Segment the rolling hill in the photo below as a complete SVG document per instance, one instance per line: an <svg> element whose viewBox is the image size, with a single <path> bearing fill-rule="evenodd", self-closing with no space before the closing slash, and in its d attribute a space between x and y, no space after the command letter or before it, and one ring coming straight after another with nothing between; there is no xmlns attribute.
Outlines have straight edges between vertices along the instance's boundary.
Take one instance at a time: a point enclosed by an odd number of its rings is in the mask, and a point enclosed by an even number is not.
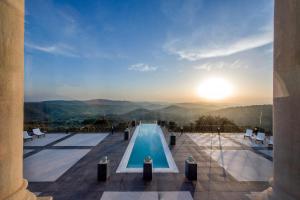
<svg viewBox="0 0 300 200"><path fill-rule="evenodd" d="M25 122L40 121L54 122L57 121L81 121L88 118L96 118L101 116L105 116L111 119L120 120L157 120L176 121L182 123L187 123L194 122L200 115L209 115L225 117L233 121L238 125L243 126L258 126L260 123L260 116L262 112L261 123L263 127L272 127L272 105L258 105L234 107L227 107L223 105L219 105L200 103L182 103L174 104L162 103L142 102L120 101L101 99L93 99L95 100L79 101L55 101L33 102L26 102L24 107L25 111Z"/></svg>
<svg viewBox="0 0 300 200"><path fill-rule="evenodd" d="M225 117L231 120L240 126L247 126L249 125L254 126L258 126L263 127L270 130L272 129L272 105L254 105L250 106L246 106L232 107L213 111L206 113L214 116L218 116Z"/></svg>

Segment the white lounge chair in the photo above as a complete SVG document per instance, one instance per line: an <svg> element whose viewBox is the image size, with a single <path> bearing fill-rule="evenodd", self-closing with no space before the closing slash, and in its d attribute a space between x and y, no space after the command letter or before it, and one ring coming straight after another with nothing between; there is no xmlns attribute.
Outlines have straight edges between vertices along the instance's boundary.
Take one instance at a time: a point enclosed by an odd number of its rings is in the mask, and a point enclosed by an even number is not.
<svg viewBox="0 0 300 200"><path fill-rule="evenodd" d="M23 131L23 139L25 140L29 139L33 140L33 137L29 135L27 131Z"/></svg>
<svg viewBox="0 0 300 200"><path fill-rule="evenodd" d="M246 138L247 137L252 138L253 132L253 130L251 129L246 129L246 133L244 134L244 138Z"/></svg>
<svg viewBox="0 0 300 200"><path fill-rule="evenodd" d="M256 137L255 140L257 142L262 142L264 144L265 137L265 133L259 132L258 132Z"/></svg>
<svg viewBox="0 0 300 200"><path fill-rule="evenodd" d="M268 146L273 146L273 136L270 136L269 140L268 141Z"/></svg>
<svg viewBox="0 0 300 200"><path fill-rule="evenodd" d="M33 129L33 134L37 136L37 137L42 136L46 137L45 136L45 133L41 132L39 128L35 128L37 129Z"/></svg>

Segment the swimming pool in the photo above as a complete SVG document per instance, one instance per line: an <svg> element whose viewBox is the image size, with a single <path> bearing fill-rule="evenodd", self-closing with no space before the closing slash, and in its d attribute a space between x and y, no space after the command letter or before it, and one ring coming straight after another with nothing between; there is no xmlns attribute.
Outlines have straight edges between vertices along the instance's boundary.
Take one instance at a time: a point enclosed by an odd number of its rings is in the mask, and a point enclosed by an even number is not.
<svg viewBox="0 0 300 200"><path fill-rule="evenodd" d="M156 124L140 124L136 129L126 150L117 170L117 173L128 172L143 172L143 161L146 156L150 156L153 161L153 172L170 172L177 173L178 171L177 167L174 161L171 153L166 142L162 131L160 127Z"/></svg>

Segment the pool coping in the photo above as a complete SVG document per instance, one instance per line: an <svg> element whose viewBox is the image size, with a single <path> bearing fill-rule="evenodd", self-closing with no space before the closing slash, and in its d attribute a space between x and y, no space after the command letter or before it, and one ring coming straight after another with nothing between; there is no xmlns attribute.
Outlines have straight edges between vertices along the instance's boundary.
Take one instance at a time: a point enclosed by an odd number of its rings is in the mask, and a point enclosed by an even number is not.
<svg viewBox="0 0 300 200"><path fill-rule="evenodd" d="M139 131L140 126L139 124L136 128L132 137L121 160L119 165L116 171L116 173L141 173L143 172L143 168L127 168L130 156L132 152L135 141ZM153 173L179 173L179 171L174 160L172 155L169 149L164 136L161 128L157 125L155 126L158 130L163 147L164 151L169 167L170 168L153 168Z"/></svg>

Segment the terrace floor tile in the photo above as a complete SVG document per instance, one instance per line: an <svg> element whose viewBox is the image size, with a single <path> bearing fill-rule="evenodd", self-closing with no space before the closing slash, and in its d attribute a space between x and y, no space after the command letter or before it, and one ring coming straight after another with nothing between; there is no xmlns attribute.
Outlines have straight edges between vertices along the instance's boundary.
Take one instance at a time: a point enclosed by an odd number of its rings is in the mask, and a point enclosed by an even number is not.
<svg viewBox="0 0 300 200"><path fill-rule="evenodd" d="M63 146L53 146L60 142L67 141L77 135L72 135L59 141L36 150L35 154L28 153L24 163L29 161L30 157L36 156L36 158L31 160L31 166L41 166L42 170L45 163L39 163L35 160L41 159L51 165L51 161L56 159L52 157L42 156L38 155L44 151L48 151L77 150L81 151L91 150L85 154L55 180L51 182L35 181L29 180L29 190L41 192L41 196L51 195L56 200L100 200L103 194L107 192L152 192L160 194L160 192L189 192L192 197L196 200L214 200L223 199L240 200L247 199L249 194L262 191L266 189L270 186L267 177L262 180L254 179L257 181L245 181L234 177L229 164L232 162L243 167L256 168L270 172L270 169L250 164L248 162L261 162L262 166L267 163L267 165L273 162L258 150L265 150L265 148L260 149L256 149L234 141L229 134L220 136L232 141L234 146L199 146L186 134L176 137L176 145L169 148L179 169L179 173L154 173L152 181L144 181L141 173L115 173L129 142L124 140L123 134L118 133L107 135L100 143L98 140L96 146ZM97 182L97 164L103 156L107 156L110 161L110 176L106 182ZM197 171L198 181L188 181L185 176L185 159L192 155L196 160L198 164ZM225 165L221 165L215 157L220 156L220 151L223 151L223 157ZM169 134L165 132L165 137L168 142ZM64 160L58 160L52 163L64 162ZM50 169L45 174L55 171ZM75 156L78 153L72 152ZM243 163L243 158L247 164ZM211 134L205 134L206 137ZM249 157L247 160L245 156Z"/></svg>
<svg viewBox="0 0 300 200"><path fill-rule="evenodd" d="M134 200L132 199L139 200L158 200L158 193L156 192L104 192L101 198L101 200Z"/></svg>
<svg viewBox="0 0 300 200"><path fill-rule="evenodd" d="M37 137L32 140L24 142L24 146L27 147L38 147L45 146L49 144L65 137L69 135L70 134L54 133L56 134L53 133L49 134L44 135L46 136Z"/></svg>
<svg viewBox="0 0 300 200"><path fill-rule="evenodd" d="M273 157L273 150L260 150L258 151L268 156Z"/></svg>
<svg viewBox="0 0 300 200"><path fill-rule="evenodd" d="M31 152L35 150L29 149L24 149L23 152L23 154L26 154Z"/></svg>
<svg viewBox="0 0 300 200"><path fill-rule="evenodd" d="M222 167L227 171L235 178L239 181L267 181L272 177L273 166L272 162L261 156L248 150L214 150L210 151L204 151L213 158Z"/></svg>
<svg viewBox="0 0 300 200"><path fill-rule="evenodd" d="M55 181L65 172L70 168L79 160L91 150L79 150L43 150L31 156L27 157L24 161L24 175L27 180L31 182L46 182Z"/></svg>
<svg viewBox="0 0 300 200"><path fill-rule="evenodd" d="M229 139L222 136L218 136L217 134L188 134L188 135L191 139L193 141L199 146L203 146L224 147L240 147L241 145Z"/></svg>
<svg viewBox="0 0 300 200"><path fill-rule="evenodd" d="M81 133L83 134L77 134L71 137L56 144L53 146L95 146L103 140L109 134L102 134L96 133L92 134L88 133L90 134Z"/></svg>

